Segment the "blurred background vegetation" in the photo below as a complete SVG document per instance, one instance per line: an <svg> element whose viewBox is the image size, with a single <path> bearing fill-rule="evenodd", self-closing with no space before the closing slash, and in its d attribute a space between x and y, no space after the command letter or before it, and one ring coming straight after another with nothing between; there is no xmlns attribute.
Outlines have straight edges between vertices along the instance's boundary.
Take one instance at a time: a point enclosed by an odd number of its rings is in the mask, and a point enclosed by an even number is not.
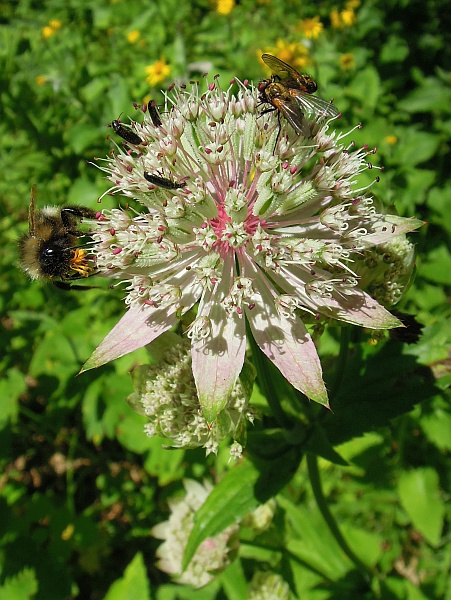
<svg viewBox="0 0 451 600"><path fill-rule="evenodd" d="M451 283L449 237L451 230L450 136L451 130L451 13L446 0L358 0L340 1L255 0L127 2L123 0L0 1L0 155L1 299L2 303L0 409L0 599L124 598L132 588L134 598L192 598L192 590L172 584L154 565L158 542L150 536L150 528L168 517L167 499L181 488L182 478L215 478L227 468L225 455L206 459L203 451L166 451L159 440L145 438L142 419L123 401L132 390L129 369L147 358L144 350L77 377L82 364L124 311L120 290L100 289L69 293L28 280L17 268L17 240L26 229L30 187L37 184L39 205L78 203L94 208L108 185L91 161L112 149L107 124L119 116L140 118L132 104L164 99L160 91L175 81L199 79L204 72L220 73L224 88L233 77L257 81L267 75L259 57L267 51L317 79L320 96L333 99L343 115L337 126L343 133L361 122L364 127L351 133L355 144L378 148L371 162L385 168L373 190L386 205L394 204L400 215L421 217L427 224L414 236L418 257L416 278L401 307L425 326L419 343L408 349L436 390L404 414L365 435L332 440L349 466L320 462L329 501L344 529L354 527L354 543L386 582L379 595L361 595L350 565L332 562L335 554L313 501L303 462L284 500L295 507L299 528L287 523L288 507L281 502L278 535L272 536L272 556L242 557L240 574L245 582L260 565L280 565L288 540L302 541L302 559L292 569L292 593L308 599L367 598L451 599L449 515L451 428L448 388L451 376L449 287ZM201 598L246 598L246 592L233 596L224 582L195 593ZM116 207L118 199L106 196L99 207ZM301 532L306 521L317 524L311 532ZM121 576L134 559L134 575Z"/></svg>

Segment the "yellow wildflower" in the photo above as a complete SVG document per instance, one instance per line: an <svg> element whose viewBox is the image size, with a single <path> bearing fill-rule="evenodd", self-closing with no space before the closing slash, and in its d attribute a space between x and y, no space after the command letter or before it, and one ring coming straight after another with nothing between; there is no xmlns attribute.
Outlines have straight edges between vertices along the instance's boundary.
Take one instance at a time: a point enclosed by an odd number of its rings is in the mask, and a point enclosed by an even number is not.
<svg viewBox="0 0 451 600"><path fill-rule="evenodd" d="M232 11L235 6L235 0L216 0L216 12L221 15L227 15Z"/></svg>
<svg viewBox="0 0 451 600"><path fill-rule="evenodd" d="M355 59L353 54L351 53L343 53L340 57L339 61L340 63L340 67L345 70L349 70L355 68Z"/></svg>
<svg viewBox="0 0 451 600"><path fill-rule="evenodd" d="M333 9L330 14L330 18L331 24L333 29L340 29L341 27L340 13L337 9Z"/></svg>
<svg viewBox="0 0 451 600"><path fill-rule="evenodd" d="M140 32L137 30L132 30L127 34L127 38L130 43L133 44L140 38Z"/></svg>
<svg viewBox="0 0 451 600"><path fill-rule="evenodd" d="M54 35L61 27L62 25L62 21L53 19L49 21L48 25L42 28L42 34L45 39L47 39Z"/></svg>
<svg viewBox="0 0 451 600"><path fill-rule="evenodd" d="M66 541L70 539L72 537L75 530L75 528L73 524L68 524L61 534L61 538Z"/></svg>
<svg viewBox="0 0 451 600"><path fill-rule="evenodd" d="M355 12L351 9L346 9L340 12L336 9L333 9L330 14L330 17L332 28L337 29L342 29L348 27L356 23L356 17Z"/></svg>
<svg viewBox="0 0 451 600"><path fill-rule="evenodd" d="M38 75L37 77L36 75L35 81L38 86L41 86L45 84L47 80L47 77L44 75Z"/></svg>
<svg viewBox="0 0 451 600"><path fill-rule="evenodd" d="M171 71L171 66L166 63L166 58L161 59L156 61L151 65L145 68L147 76L146 81L150 86L154 86L165 80L169 75Z"/></svg>
<svg viewBox="0 0 451 600"><path fill-rule="evenodd" d="M340 16L344 27L348 27L356 23L356 16L353 10L346 9L342 11L341 10Z"/></svg>
<svg viewBox="0 0 451 600"><path fill-rule="evenodd" d="M307 39L316 39L323 32L324 26L320 20L319 16L314 16L316 17L304 19L299 22L296 28L301 31Z"/></svg>
<svg viewBox="0 0 451 600"><path fill-rule="evenodd" d="M391 145L395 145L398 141L398 137L392 134L393 135L389 135L385 136L384 140L387 144Z"/></svg>
<svg viewBox="0 0 451 600"><path fill-rule="evenodd" d="M309 63L309 56L308 49L303 44L296 42L289 43L279 39L276 43L276 47L271 47L264 50L266 52L271 54L293 67L297 70L302 71ZM259 50L259 58L263 52Z"/></svg>
<svg viewBox="0 0 451 600"><path fill-rule="evenodd" d="M360 6L360 0L348 0L345 5L346 9L353 10L354 10Z"/></svg>
<svg viewBox="0 0 451 600"><path fill-rule="evenodd" d="M45 26L42 30L42 34L45 39L46 39L52 36L55 32L50 26Z"/></svg>

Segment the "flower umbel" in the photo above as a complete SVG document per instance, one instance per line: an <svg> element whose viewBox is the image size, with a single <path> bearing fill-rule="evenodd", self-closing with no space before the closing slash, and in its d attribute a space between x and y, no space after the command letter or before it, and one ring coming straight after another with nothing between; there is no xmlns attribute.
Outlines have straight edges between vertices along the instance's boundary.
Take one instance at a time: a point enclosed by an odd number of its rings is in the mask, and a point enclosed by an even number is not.
<svg viewBox="0 0 451 600"><path fill-rule="evenodd" d="M250 586L248 600L290 600L292 597L288 583L285 582L279 574L268 571L265 572L259 571L254 574Z"/></svg>
<svg viewBox="0 0 451 600"><path fill-rule="evenodd" d="M134 409L148 418L145 430L149 437L159 435L171 441L172 447L183 448L205 447L207 454L217 452L219 444L229 434L239 438L230 449L232 458L240 457L245 443L245 420L253 421L255 414L247 405L252 391L255 375L252 365L246 362L225 407L218 418L212 423L208 423L203 415L196 391L191 364L190 344L188 340L180 338L175 334L167 332L150 346L154 360L152 364L139 366L132 372L135 391L127 399ZM155 360L155 353L162 355L160 360Z"/></svg>
<svg viewBox="0 0 451 600"><path fill-rule="evenodd" d="M185 571L182 573L182 561L187 542L194 525L194 520L196 512L202 505L213 488L207 481L203 485L193 480L184 480L186 496L181 499L170 502L171 515L168 520L155 526L152 530L153 536L164 541L157 550L158 561L157 566L163 571L171 574L178 583L188 583L197 588L203 587L212 580L231 563L238 548L237 525L230 526L222 532L214 537L208 538L201 543Z"/></svg>
<svg viewBox="0 0 451 600"><path fill-rule="evenodd" d="M354 150L321 114L305 114L303 133L297 136L291 126L274 112L259 114L257 89L239 84L237 94L222 89L215 80L201 96L197 84L168 93L160 124L156 124L145 110L143 122L131 124L143 144L120 146L101 166L114 186L108 191L138 200L145 208L138 214L119 210L103 211L95 235L98 271L105 275L115 277L126 283L128 312L94 352L85 368L95 367L151 342L181 319L191 318L187 333L191 341L192 370L204 416L210 424L224 407L243 367L248 333L292 385L313 400L328 405L318 353L305 324L327 318L375 329L390 329L401 323L362 289L352 263L368 249L383 244L420 226L420 221L382 213L365 188L358 188L358 174L369 168L367 147ZM149 173L160 178L160 184L150 183Z"/></svg>

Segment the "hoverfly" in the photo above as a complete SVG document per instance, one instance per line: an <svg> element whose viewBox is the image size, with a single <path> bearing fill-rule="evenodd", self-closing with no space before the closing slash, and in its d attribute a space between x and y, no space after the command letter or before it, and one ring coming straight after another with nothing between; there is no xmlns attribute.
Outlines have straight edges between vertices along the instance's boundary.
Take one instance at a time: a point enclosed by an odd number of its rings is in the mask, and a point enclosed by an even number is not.
<svg viewBox="0 0 451 600"><path fill-rule="evenodd" d="M272 108L267 109L261 114L276 110L285 117L292 126L297 134L301 134L303 127L304 110L322 117L334 117L339 115L339 111L332 103L312 95L317 89L317 85L313 78L306 74L301 74L285 62L270 54L263 54L262 59L274 72L270 79L261 80L258 85L259 97L260 102L270 104Z"/></svg>

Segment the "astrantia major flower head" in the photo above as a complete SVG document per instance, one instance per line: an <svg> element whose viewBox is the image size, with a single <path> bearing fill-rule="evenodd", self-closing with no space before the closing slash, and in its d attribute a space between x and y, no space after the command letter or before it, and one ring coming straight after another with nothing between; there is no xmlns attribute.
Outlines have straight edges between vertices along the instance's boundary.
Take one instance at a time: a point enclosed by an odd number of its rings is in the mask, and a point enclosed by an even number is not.
<svg viewBox="0 0 451 600"><path fill-rule="evenodd" d="M163 571L172 575L177 582L190 584L197 588L203 587L211 581L231 563L235 557L239 546L238 537L238 525L232 525L217 535L206 539L200 544L186 570L182 572L183 555L191 532L193 528L196 512L204 503L213 488L208 482L201 484L193 480L187 479L183 483L187 494L182 498L170 501L171 514L168 520L155 526L151 532L153 536L164 541L157 550L158 561L157 566Z"/></svg>
<svg viewBox="0 0 451 600"><path fill-rule="evenodd" d="M292 597L288 583L284 581L282 577L278 574L270 571L259 571L254 574L249 587L249 600L290 600Z"/></svg>
<svg viewBox="0 0 451 600"><path fill-rule="evenodd" d="M321 115L305 114L303 132L300 136L275 112L260 114L257 89L238 83L223 91L216 79L201 96L196 83L167 93L159 119L145 110L142 122L130 125L143 143L122 145L100 165L113 185L108 192L136 199L144 208L140 211L104 210L95 236L98 272L121 279L126 287L127 313L97 349L84 368L97 366L151 342L179 321L193 314L185 335L191 340L192 368L199 400L208 423L213 421L223 408L244 365L247 335L251 334L260 348L294 387L311 399L326 405L328 401L317 351L304 322L326 318L376 329L397 327L401 323L363 289L352 264L369 250L420 226L419 221L382 213L366 190L358 188L358 175L367 168L367 148L355 149Z"/></svg>

